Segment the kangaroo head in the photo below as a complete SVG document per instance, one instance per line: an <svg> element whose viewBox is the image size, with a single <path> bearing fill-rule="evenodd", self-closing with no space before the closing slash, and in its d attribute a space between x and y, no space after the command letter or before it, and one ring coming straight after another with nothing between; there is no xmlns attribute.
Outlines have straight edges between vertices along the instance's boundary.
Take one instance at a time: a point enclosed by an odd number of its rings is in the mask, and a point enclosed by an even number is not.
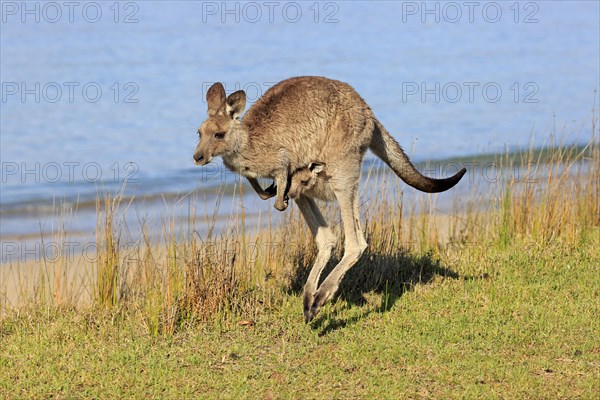
<svg viewBox="0 0 600 400"><path fill-rule="evenodd" d="M233 93L227 97L222 83L217 82L210 87L206 96L208 107L208 117L201 125L198 129L200 140L193 155L194 161L197 165L204 165L210 162L213 157L225 155L235 150L239 142L240 136L240 132L236 129L242 124L238 118L244 110L246 102L246 96L244 91L240 90Z"/></svg>
<svg viewBox="0 0 600 400"><path fill-rule="evenodd" d="M291 181L288 193L288 197L294 199L299 197L304 192L313 188L317 182L318 176L325 169L325 164L320 162L313 162L308 165L295 171L291 176Z"/></svg>

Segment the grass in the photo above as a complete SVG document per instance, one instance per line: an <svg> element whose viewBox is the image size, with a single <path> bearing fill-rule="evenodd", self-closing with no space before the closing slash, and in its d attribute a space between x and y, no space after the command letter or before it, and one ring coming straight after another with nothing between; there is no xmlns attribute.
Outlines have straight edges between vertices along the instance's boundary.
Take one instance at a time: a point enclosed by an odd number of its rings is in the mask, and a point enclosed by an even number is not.
<svg viewBox="0 0 600 400"><path fill-rule="evenodd" d="M142 397L305 398L493 398L594 398L600 390L600 323L600 149L595 135L586 147L548 144L543 151L508 153L494 161L494 167L503 172L518 160L532 180L519 180L505 173L501 181L469 196L466 201L455 200L449 216L436 213L437 196L412 197L403 209L398 181L374 168L368 172L372 198L362 210L369 250L345 278L339 295L310 325L302 322L301 289L316 254L311 237L296 208L292 208L281 225L249 231L242 207L222 234L214 234L215 213L200 220L193 209L186 225L164 220L160 241L153 239L144 220L134 246L122 247L128 229L119 218L126 206L118 196L98 201L97 253L93 263L65 263L64 259L45 260L41 274L14 278L25 281L18 306L3 303L0 280L0 308L5 309L0 324L0 398ZM202 238L193 229L205 223L208 233ZM342 257L339 245L334 258ZM329 209L329 221L337 219Z"/></svg>
<svg viewBox="0 0 600 400"><path fill-rule="evenodd" d="M406 286L405 290L366 294L365 304L357 305L350 299L337 301L313 326L302 323L300 296L287 296L279 306L259 315L251 326L233 323L185 324L170 336L156 336L147 331L142 314L117 308L109 312L41 309L29 310L4 322L0 331L0 394L7 398L136 397L179 398L183 397L232 398L382 398L415 397L594 398L600 388L598 377L600 366L598 286L600 241L595 239L580 247L557 243L541 248L535 243L512 244L502 249L471 248L469 257L458 255L451 272L437 271L427 258L413 260L411 273L426 275L422 283Z"/></svg>

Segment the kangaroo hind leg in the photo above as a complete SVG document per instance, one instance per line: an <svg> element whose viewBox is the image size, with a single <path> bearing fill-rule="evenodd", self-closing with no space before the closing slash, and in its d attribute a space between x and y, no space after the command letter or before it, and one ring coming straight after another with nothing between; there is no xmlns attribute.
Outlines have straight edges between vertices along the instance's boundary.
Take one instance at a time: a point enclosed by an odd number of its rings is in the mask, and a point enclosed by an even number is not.
<svg viewBox="0 0 600 400"><path fill-rule="evenodd" d="M314 299L309 311L308 320L312 320L319 312L322 306L334 297L338 290L340 283L347 271L355 265L365 251L367 244L360 226L356 210L358 209L358 180L354 187L344 189L335 191L340 207L345 237L344 250L344 254L341 260L323 282L320 286L315 294Z"/></svg>
<svg viewBox="0 0 600 400"><path fill-rule="evenodd" d="M321 274L330 259L337 240L335 235L324 219L318 207L313 199L305 196L300 196L296 202L312 233L315 238L317 249L317 255L304 288L303 299L305 322L310 321L310 311Z"/></svg>

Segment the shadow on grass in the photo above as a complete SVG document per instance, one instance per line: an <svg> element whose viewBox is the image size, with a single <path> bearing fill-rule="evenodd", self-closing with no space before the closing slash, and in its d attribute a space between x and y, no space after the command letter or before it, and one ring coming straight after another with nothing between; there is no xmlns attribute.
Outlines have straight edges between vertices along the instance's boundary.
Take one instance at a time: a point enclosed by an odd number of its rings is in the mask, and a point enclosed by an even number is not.
<svg viewBox="0 0 600 400"><path fill-rule="evenodd" d="M367 251L356 265L348 271L341 284L337 299L341 299L352 305L364 306L367 301L364 294L373 292L382 295L382 301L378 308L366 307L364 312L345 320L336 318L335 313L326 316L323 312L312 322L313 329L321 329L319 335L324 335L362 320L374 311L382 313L389 311L403 294L412 290L418 284L424 285L432 282L436 275L459 280L459 275L450 269L440 265L440 261L436 259L430 254L414 255L400 249L393 254L385 255ZM288 292L295 294L301 294L312 264L308 265L299 262L295 275L292 277ZM340 259L332 259L322 275L321 282L325 278Z"/></svg>

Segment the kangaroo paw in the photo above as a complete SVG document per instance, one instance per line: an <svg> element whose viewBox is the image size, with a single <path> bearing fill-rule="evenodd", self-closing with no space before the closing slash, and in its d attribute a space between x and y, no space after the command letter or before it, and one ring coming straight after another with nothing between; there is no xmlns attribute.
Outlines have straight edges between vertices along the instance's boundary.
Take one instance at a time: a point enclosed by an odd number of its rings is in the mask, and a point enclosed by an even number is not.
<svg viewBox="0 0 600 400"><path fill-rule="evenodd" d="M288 206L288 201L286 200L277 200L274 205L275 208L280 211L284 211Z"/></svg>

